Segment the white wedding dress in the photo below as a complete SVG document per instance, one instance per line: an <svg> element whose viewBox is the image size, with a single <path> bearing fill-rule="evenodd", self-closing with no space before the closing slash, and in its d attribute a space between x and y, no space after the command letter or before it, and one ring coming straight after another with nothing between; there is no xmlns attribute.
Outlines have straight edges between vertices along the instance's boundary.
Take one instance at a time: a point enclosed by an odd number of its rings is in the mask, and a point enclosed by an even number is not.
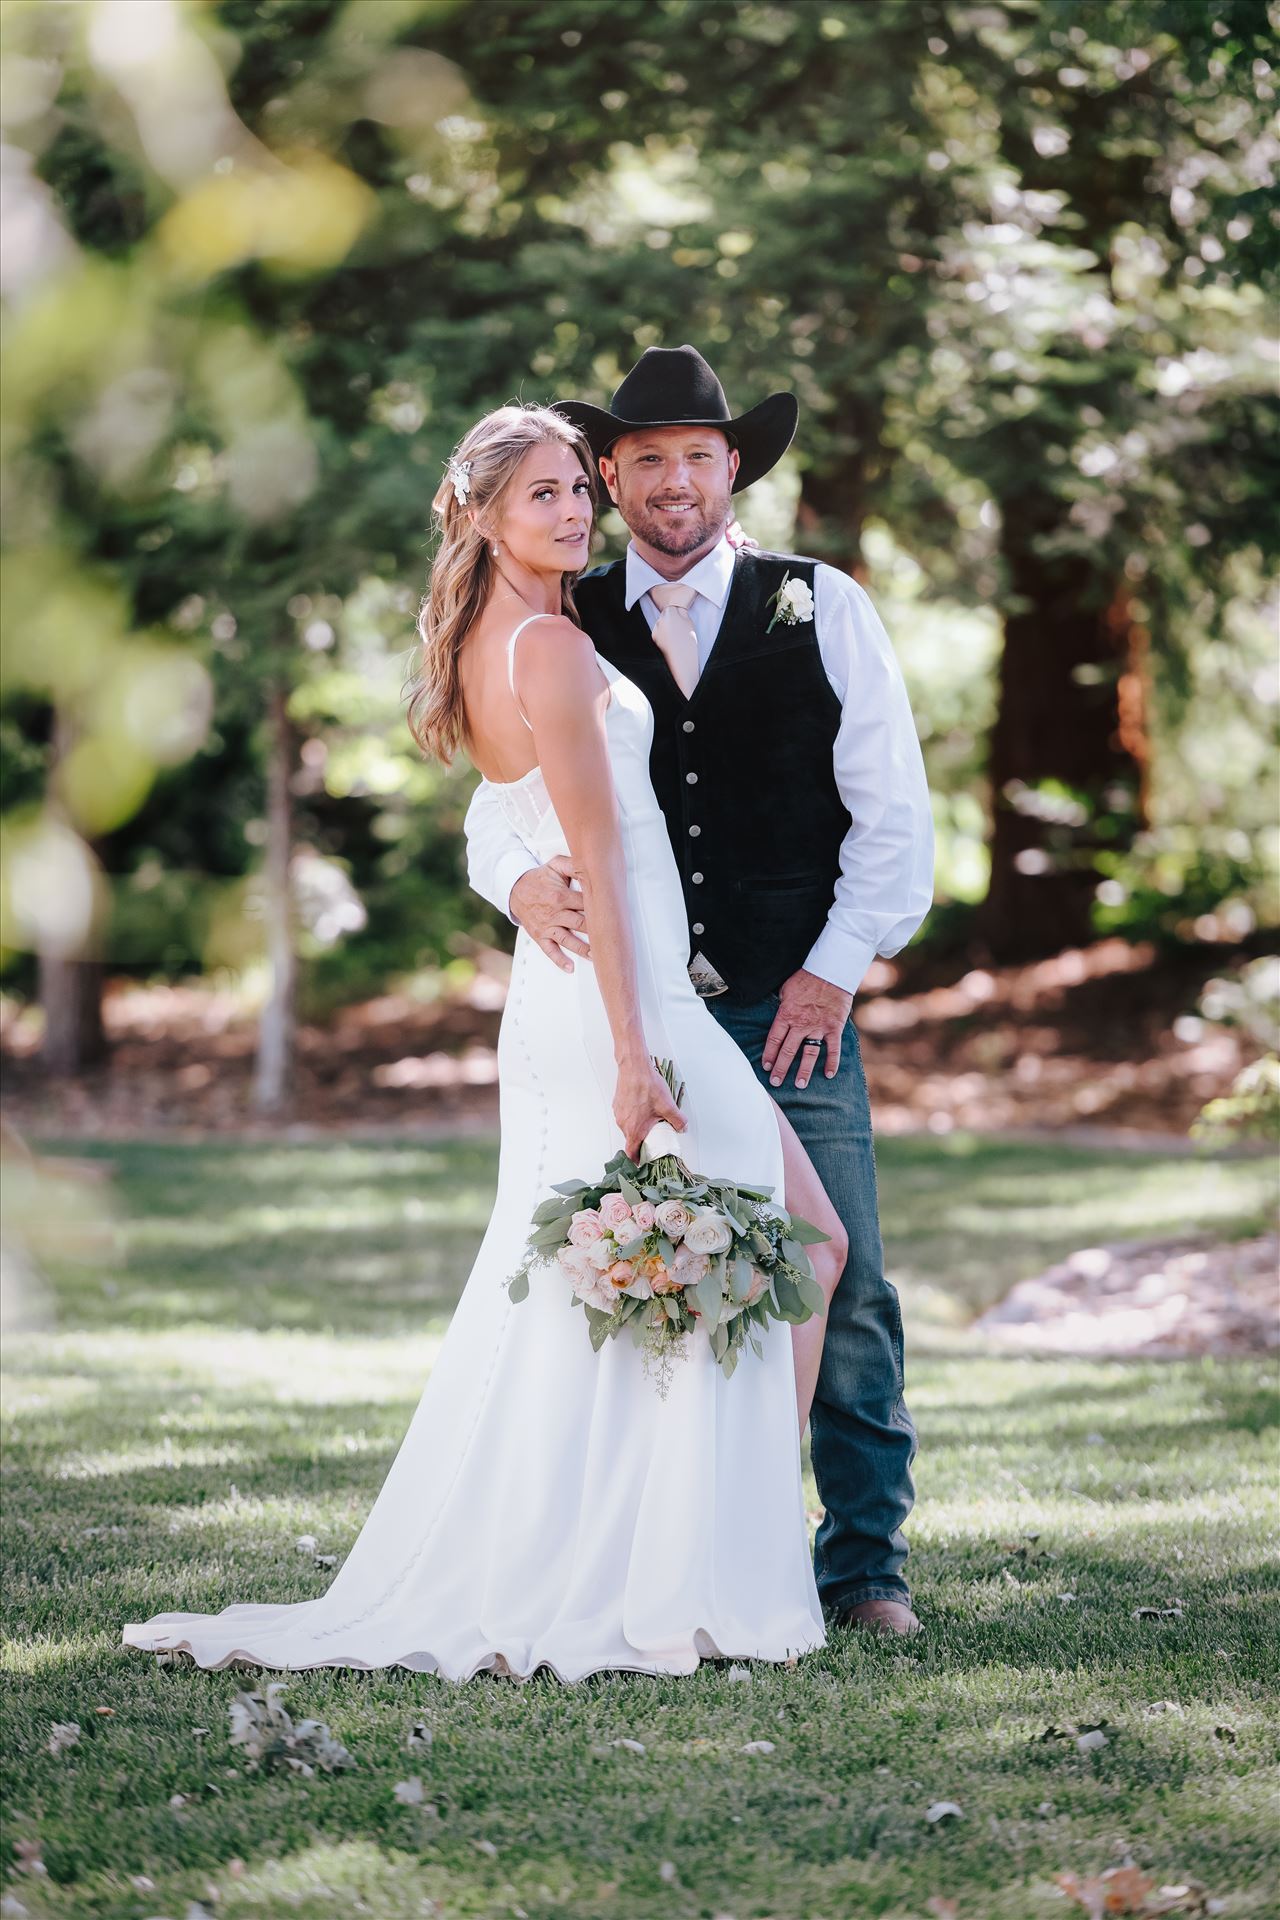
<svg viewBox="0 0 1280 1920"><path fill-rule="evenodd" d="M166 1613L122 1630L127 1646L186 1651L204 1668L246 1659L274 1669L406 1666L460 1681L486 1670L526 1677L543 1664L567 1683L604 1669L688 1674L707 1656L783 1661L825 1644L804 1515L790 1328L770 1322L761 1359L746 1347L733 1379L725 1379L704 1338L692 1339L663 1400L630 1339L611 1340L596 1354L559 1268L534 1268L528 1299L512 1305L504 1283L520 1261L534 1208L556 1181L595 1177L623 1143L611 1110L616 1075L610 1031L591 962L577 958L571 975L557 968L521 929L498 1043L501 1143L496 1203L483 1242L415 1414L365 1525L325 1595L299 1604L236 1604L215 1615ZM686 1085L680 1153L695 1170L783 1192L783 1161L773 1102L689 983L687 923L678 871L648 771L654 714L638 688L597 655L611 689L605 727L621 817L644 1029L652 1054L675 1061ZM539 770L498 789L512 827L541 861L568 850Z"/></svg>

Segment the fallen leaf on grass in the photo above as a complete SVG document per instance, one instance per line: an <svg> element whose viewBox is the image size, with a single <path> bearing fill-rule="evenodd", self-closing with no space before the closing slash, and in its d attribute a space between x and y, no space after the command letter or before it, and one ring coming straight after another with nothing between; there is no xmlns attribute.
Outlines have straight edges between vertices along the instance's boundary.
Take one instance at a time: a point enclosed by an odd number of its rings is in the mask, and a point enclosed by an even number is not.
<svg viewBox="0 0 1280 1920"><path fill-rule="evenodd" d="M1180 1603L1167 1607L1142 1606L1133 1610L1133 1617L1140 1620L1149 1619L1181 1618L1184 1611Z"/></svg>
<svg viewBox="0 0 1280 1920"><path fill-rule="evenodd" d="M130 1876L130 1883L137 1891L154 1891L155 1883L145 1874Z"/></svg>
<svg viewBox="0 0 1280 1920"><path fill-rule="evenodd" d="M6 1894L0 1900L0 1916L4 1916L4 1920L27 1920L30 1911L14 1894Z"/></svg>
<svg viewBox="0 0 1280 1920"><path fill-rule="evenodd" d="M176 1792L170 1796L168 1803L169 1807L174 1810L179 1810L187 1805L190 1797L180 1792Z"/></svg>
<svg viewBox="0 0 1280 1920"><path fill-rule="evenodd" d="M499 1851L496 1845L485 1837L475 1842L476 1849L490 1859L497 1859Z"/></svg>
<svg viewBox="0 0 1280 1920"><path fill-rule="evenodd" d="M264 1693L241 1691L228 1711L231 1745L244 1748L250 1772L282 1765L308 1778L317 1766L328 1773L355 1766L355 1760L324 1723L310 1718L295 1724L281 1703L285 1682L270 1683Z"/></svg>
<svg viewBox="0 0 1280 1920"><path fill-rule="evenodd" d="M1214 1728L1214 1736L1227 1743L1234 1744L1238 1738L1236 1730L1228 1725L1219 1725Z"/></svg>
<svg viewBox="0 0 1280 1920"><path fill-rule="evenodd" d="M1081 1752L1087 1752L1101 1749L1109 1744L1106 1734L1100 1728L1078 1735L1075 1742L1077 1749Z"/></svg>
<svg viewBox="0 0 1280 1920"><path fill-rule="evenodd" d="M68 1723L52 1723L50 1736L47 1745L48 1751L55 1757L78 1743L81 1736L80 1723L70 1722Z"/></svg>
<svg viewBox="0 0 1280 1920"><path fill-rule="evenodd" d="M295 1545L295 1550L301 1553L308 1553L313 1554L317 1551L318 1542L315 1535L305 1534L296 1538Z"/></svg>
<svg viewBox="0 0 1280 1920"><path fill-rule="evenodd" d="M952 1801L938 1801L931 1804L925 1813L924 1817L930 1824L936 1824L948 1818L964 1818L963 1811L959 1805Z"/></svg>
<svg viewBox="0 0 1280 1920"><path fill-rule="evenodd" d="M731 1683L752 1683L752 1677L750 1668L740 1664L734 1664L729 1667L726 1678Z"/></svg>
<svg viewBox="0 0 1280 1920"><path fill-rule="evenodd" d="M429 1748L433 1743L433 1731L425 1721L419 1720L411 1724L407 1735L406 1744L408 1749L423 1748Z"/></svg>
<svg viewBox="0 0 1280 1920"><path fill-rule="evenodd" d="M96 1716L107 1717L115 1717L116 1710L108 1706L98 1706L94 1709Z"/></svg>
<svg viewBox="0 0 1280 1920"><path fill-rule="evenodd" d="M392 1797L400 1804L408 1806L417 1806L423 1802L425 1791L421 1778L415 1777L395 1784Z"/></svg>
<svg viewBox="0 0 1280 1920"><path fill-rule="evenodd" d="M1071 1901L1085 1910L1092 1920L1104 1920L1107 1915L1133 1915L1145 1920L1176 1912L1203 1915L1223 1911L1223 1902L1207 1899L1203 1887L1194 1882L1156 1887L1153 1878L1130 1863L1082 1879L1073 1872L1057 1873L1053 1879Z"/></svg>
<svg viewBox="0 0 1280 1920"><path fill-rule="evenodd" d="M668 1860L661 1862L658 1871L660 1879L666 1883L673 1883L677 1877L677 1870L674 1863Z"/></svg>
<svg viewBox="0 0 1280 1920"><path fill-rule="evenodd" d="M335 1566L337 1562L337 1554L315 1554L314 1561L316 1567L322 1569Z"/></svg>
<svg viewBox="0 0 1280 1920"><path fill-rule="evenodd" d="M610 1747L623 1749L641 1755L645 1754L646 1749L643 1743L629 1738L619 1738L608 1743Z"/></svg>
<svg viewBox="0 0 1280 1920"><path fill-rule="evenodd" d="M775 1752L775 1744L767 1740L757 1740L746 1743L738 1750L742 1753L749 1755L767 1755Z"/></svg>
<svg viewBox="0 0 1280 1920"><path fill-rule="evenodd" d="M1167 1713L1178 1715L1183 1715L1185 1710L1180 1703L1172 1700L1158 1700L1147 1705L1144 1710L1144 1714L1149 1717Z"/></svg>
<svg viewBox="0 0 1280 1920"><path fill-rule="evenodd" d="M929 1912L936 1916L936 1920L957 1920L958 1912L958 1904L956 1900L932 1894L926 1901L926 1907Z"/></svg>

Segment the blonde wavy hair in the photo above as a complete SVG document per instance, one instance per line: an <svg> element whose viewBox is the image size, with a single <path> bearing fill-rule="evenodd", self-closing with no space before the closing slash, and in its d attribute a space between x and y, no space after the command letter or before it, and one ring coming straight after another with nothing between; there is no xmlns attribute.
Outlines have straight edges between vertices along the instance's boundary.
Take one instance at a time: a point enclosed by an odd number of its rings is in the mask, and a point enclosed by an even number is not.
<svg viewBox="0 0 1280 1920"><path fill-rule="evenodd" d="M526 453L538 444L557 443L573 449L591 486L593 513L598 495L591 451L579 430L549 406L512 404L496 409L479 420L459 443L431 506L439 522L439 542L417 624L421 644L404 690L409 728L421 749L448 765L466 745L467 732L458 662L462 643L486 605L498 572L489 546L500 525L506 493ZM570 573L563 576L561 610L577 623ZM457 499L452 472L469 462L466 503Z"/></svg>

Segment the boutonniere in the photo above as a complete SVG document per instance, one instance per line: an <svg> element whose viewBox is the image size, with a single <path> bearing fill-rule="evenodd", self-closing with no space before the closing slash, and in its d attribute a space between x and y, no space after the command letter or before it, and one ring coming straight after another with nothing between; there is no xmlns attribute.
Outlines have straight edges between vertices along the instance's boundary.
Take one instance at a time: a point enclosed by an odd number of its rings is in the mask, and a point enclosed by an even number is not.
<svg viewBox="0 0 1280 1920"><path fill-rule="evenodd" d="M787 573L784 577L778 591L766 604L775 609L766 631L767 635L780 620L784 624L796 624L811 620L814 615L814 598L810 587L802 580L793 578Z"/></svg>

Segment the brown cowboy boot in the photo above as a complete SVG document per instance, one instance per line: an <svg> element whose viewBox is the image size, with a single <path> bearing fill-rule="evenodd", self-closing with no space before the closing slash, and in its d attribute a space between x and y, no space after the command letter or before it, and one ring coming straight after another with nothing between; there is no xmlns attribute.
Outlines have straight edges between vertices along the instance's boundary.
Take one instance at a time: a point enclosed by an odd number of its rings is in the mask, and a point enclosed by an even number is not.
<svg viewBox="0 0 1280 1920"><path fill-rule="evenodd" d="M922 1624L908 1603L891 1599L871 1598L837 1611L833 1617L835 1625L855 1627L881 1635L909 1635L922 1631Z"/></svg>

